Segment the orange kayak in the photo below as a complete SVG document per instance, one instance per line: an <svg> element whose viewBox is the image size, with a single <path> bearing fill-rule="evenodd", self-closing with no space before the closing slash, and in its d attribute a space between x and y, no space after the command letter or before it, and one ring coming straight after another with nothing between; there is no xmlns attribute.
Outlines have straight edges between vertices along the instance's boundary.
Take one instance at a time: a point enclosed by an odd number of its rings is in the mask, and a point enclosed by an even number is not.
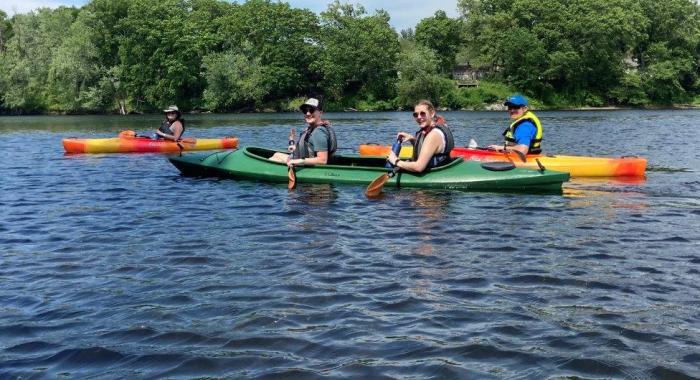
<svg viewBox="0 0 700 380"><path fill-rule="evenodd" d="M144 153L148 152L157 153L175 153L182 151L226 149L238 148L238 138L234 137L228 137L212 139L196 139L192 137L184 138L178 143L169 140L155 139L137 136L131 131L123 131L115 138L88 139L70 138L66 138L62 140L64 148L67 153L129 153L133 152Z"/></svg>
<svg viewBox="0 0 700 380"><path fill-rule="evenodd" d="M551 170L567 172L573 177L637 177L645 175L647 159L635 156L607 157L573 156L542 154L528 154L524 163L516 154L480 148L455 147L451 153L451 157L461 157L466 160L485 161L512 161L518 167L539 170L541 165L547 169ZM359 147L360 155L387 156L391 147L372 144L366 144ZM400 156L404 158L412 157L412 146L402 147Z"/></svg>

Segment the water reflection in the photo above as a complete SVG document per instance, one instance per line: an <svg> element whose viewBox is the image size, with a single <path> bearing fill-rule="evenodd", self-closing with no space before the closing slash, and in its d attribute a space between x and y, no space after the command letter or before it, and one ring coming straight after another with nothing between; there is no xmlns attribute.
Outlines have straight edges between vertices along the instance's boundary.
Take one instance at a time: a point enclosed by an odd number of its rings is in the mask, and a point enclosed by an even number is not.
<svg viewBox="0 0 700 380"><path fill-rule="evenodd" d="M602 207L603 209L614 208L643 210L649 207L648 198L644 188L647 181L645 177L616 177L614 178L577 178L573 179L563 187L563 196L571 201L567 202L568 207Z"/></svg>
<svg viewBox="0 0 700 380"><path fill-rule="evenodd" d="M298 192L297 189L290 191L290 199L303 205L310 206L331 206L338 198L338 191L334 185L330 184L298 184Z"/></svg>

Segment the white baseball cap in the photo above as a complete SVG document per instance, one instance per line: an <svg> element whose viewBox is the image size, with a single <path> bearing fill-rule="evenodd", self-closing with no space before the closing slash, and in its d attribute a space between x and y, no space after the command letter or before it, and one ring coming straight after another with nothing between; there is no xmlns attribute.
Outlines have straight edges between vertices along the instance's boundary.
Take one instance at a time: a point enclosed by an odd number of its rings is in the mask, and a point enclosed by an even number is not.
<svg viewBox="0 0 700 380"><path fill-rule="evenodd" d="M298 108L303 111L308 108L311 107L315 109L321 109L319 100L315 98L309 98Z"/></svg>

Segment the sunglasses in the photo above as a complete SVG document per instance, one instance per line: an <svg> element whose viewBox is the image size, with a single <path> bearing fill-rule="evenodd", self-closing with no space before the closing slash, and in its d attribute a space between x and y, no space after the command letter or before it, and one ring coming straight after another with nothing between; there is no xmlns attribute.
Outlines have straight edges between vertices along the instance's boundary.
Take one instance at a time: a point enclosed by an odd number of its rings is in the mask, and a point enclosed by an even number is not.
<svg viewBox="0 0 700 380"><path fill-rule="evenodd" d="M303 114L313 114L315 111L316 113L317 108L310 106L300 109Z"/></svg>
<svg viewBox="0 0 700 380"><path fill-rule="evenodd" d="M419 111L421 112L413 112L412 114L414 118L418 118L418 116L425 118L427 115L428 114L424 111Z"/></svg>
<svg viewBox="0 0 700 380"><path fill-rule="evenodd" d="M507 109L510 110L517 110L523 107L521 106L508 106Z"/></svg>

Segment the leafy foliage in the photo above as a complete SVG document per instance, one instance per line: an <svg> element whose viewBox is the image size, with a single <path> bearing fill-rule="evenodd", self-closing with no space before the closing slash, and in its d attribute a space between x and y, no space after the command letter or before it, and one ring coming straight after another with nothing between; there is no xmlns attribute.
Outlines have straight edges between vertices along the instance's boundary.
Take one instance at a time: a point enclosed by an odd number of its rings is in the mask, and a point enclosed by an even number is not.
<svg viewBox="0 0 700 380"><path fill-rule="evenodd" d="M82 7L43 8L11 17L0 11L0 113L38 113L145 112L159 110L171 103L185 109L203 108L216 111L291 110L307 95L324 95L331 109L383 110L410 107L418 98L430 98L441 107L479 109L490 103L499 103L508 92L521 91L543 106L614 105L638 106L693 102L700 97L700 6L692 0L458 0L461 17L450 18L441 10L398 34L389 24L390 14L380 9L369 15L362 6L334 1L320 15L273 0L250 0L238 3L221 0L93 0ZM468 64L486 74L478 88L458 88L450 76L455 64Z"/></svg>
<svg viewBox="0 0 700 380"><path fill-rule="evenodd" d="M470 45L478 52L476 59L480 62L492 62L496 77L539 98L550 99L565 97L572 104L603 105L607 103L637 105L646 104L650 101L659 103L688 100L689 91L696 91L698 52L698 5L688 0L674 0L663 4L650 0L583 0L574 2L561 0L460 0L459 7L466 20L466 29Z"/></svg>
<svg viewBox="0 0 700 380"><path fill-rule="evenodd" d="M330 4L327 11L321 14L321 30L319 41L322 47L320 57L311 66L322 74L321 85L332 98L339 98L345 93L363 92L379 98L387 98L393 95L391 90L396 77L395 60L399 50L398 35L389 25L389 15L383 11L378 11L374 16L367 16L364 7L342 4L337 0Z"/></svg>
<svg viewBox="0 0 700 380"><path fill-rule="evenodd" d="M463 26L460 19L452 19L448 17L444 11L438 9L432 17L425 18L418 23L415 29L415 40L422 45L434 50L439 63L440 72L444 74L450 74L455 64L455 58L462 42L462 32Z"/></svg>

